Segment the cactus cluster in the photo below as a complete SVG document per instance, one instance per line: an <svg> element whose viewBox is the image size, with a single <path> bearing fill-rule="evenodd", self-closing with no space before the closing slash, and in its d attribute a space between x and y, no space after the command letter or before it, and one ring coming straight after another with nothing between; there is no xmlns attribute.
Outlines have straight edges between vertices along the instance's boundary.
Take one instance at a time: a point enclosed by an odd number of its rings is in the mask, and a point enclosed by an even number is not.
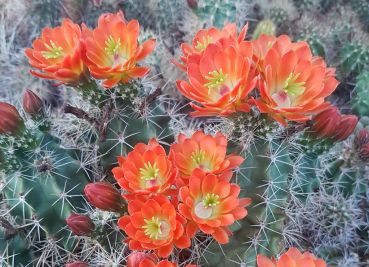
<svg viewBox="0 0 369 267"><path fill-rule="evenodd" d="M56 0L0 2L0 62L8 67L0 75L0 266L117 266L140 267L248 266L269 267L288 262L297 266L367 266L369 262L369 143L368 2L363 0L349 2L321 0L246 1L232 0L223 1L191 0L184 1ZM301 73L285 68L287 62L295 62ZM269 78L268 74L284 80L281 85ZM226 62L236 62L240 68L229 67ZM211 181L218 186L208 186L205 181ZM305 94L308 89L315 90L311 95ZM339 85L332 68L336 68ZM324 59L312 59L311 54ZM336 24L340 18L344 25Z"/></svg>

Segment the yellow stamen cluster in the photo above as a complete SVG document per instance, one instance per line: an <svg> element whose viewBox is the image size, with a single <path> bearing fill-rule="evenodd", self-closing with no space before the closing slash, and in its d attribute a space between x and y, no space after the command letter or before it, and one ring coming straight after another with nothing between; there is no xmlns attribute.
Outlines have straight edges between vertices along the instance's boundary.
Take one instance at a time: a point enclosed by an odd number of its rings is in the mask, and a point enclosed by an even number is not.
<svg viewBox="0 0 369 267"><path fill-rule="evenodd" d="M295 73L291 73L284 83L283 88L284 92L291 96L297 96L301 95L304 91L305 89L304 84L305 86L305 82L296 82L296 81L300 75L300 73L294 74Z"/></svg>
<svg viewBox="0 0 369 267"><path fill-rule="evenodd" d="M204 85L210 89L219 87L221 85L226 81L226 74L223 73L222 69L218 70L220 71L215 70L211 72L209 72L208 76L205 76L205 77L209 82L205 84Z"/></svg>
<svg viewBox="0 0 369 267"><path fill-rule="evenodd" d="M140 171L140 175L141 179L143 179L147 181L152 180L158 179L157 178L159 174L159 169L157 166L156 162L153 164L150 163L152 162L146 162L148 163L144 163L144 167L139 170Z"/></svg>
<svg viewBox="0 0 369 267"><path fill-rule="evenodd" d="M205 158L205 152L201 150L197 150L199 151L192 152L191 157L192 160L195 164L200 165L202 164Z"/></svg>
<svg viewBox="0 0 369 267"><path fill-rule="evenodd" d="M162 235L161 227L162 223L160 221L158 217L152 217L150 220L144 219L144 222L147 224L143 226L145 235L152 239L156 239L155 240L159 239L159 236Z"/></svg>
<svg viewBox="0 0 369 267"><path fill-rule="evenodd" d="M220 198L219 195L212 193L208 193L203 200L203 203L204 207L208 208L209 207L214 207L218 205L219 205L220 202L219 199Z"/></svg>
<svg viewBox="0 0 369 267"><path fill-rule="evenodd" d="M198 41L197 42L197 43L195 47L197 51L201 52L206 49L207 46L211 43L212 43L212 38L209 36L204 36L201 41L202 42Z"/></svg>
<svg viewBox="0 0 369 267"><path fill-rule="evenodd" d="M104 48L107 54L112 55L116 55L118 52L120 48L121 44L120 37L116 42L114 38L110 35L106 41L105 42L106 47Z"/></svg>
<svg viewBox="0 0 369 267"><path fill-rule="evenodd" d="M48 51L42 51L41 53L44 58L49 59L55 59L63 56L64 54L63 49L62 47L58 47L51 39L50 41L50 45L46 44L46 43L44 44Z"/></svg>

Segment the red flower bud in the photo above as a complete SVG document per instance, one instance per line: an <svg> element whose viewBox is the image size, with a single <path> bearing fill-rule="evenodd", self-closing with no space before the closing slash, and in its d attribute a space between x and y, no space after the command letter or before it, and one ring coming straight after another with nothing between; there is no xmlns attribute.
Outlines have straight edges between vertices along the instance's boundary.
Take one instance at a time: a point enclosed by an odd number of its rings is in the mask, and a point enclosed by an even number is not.
<svg viewBox="0 0 369 267"><path fill-rule="evenodd" d="M144 260L147 259L155 263L155 265L158 261L158 259L155 255L155 254L150 253L138 252L134 252L130 254L127 259L127 267L140 267L140 263Z"/></svg>
<svg viewBox="0 0 369 267"><path fill-rule="evenodd" d="M92 183L85 185L84 192L88 200L91 204L97 208L108 211L113 211L117 212L122 211L125 206L123 202L123 198L119 192L114 186L109 183L105 182L95 182L97 183Z"/></svg>
<svg viewBox="0 0 369 267"><path fill-rule="evenodd" d="M340 114L339 110L335 107L334 106L330 106L329 108L323 111L314 117L312 121L313 125L311 127L315 134L320 137L327 138L333 137L336 133L336 131L340 121Z"/></svg>
<svg viewBox="0 0 369 267"><path fill-rule="evenodd" d="M23 126L23 121L19 114L17 110L14 106L4 102L0 102L0 134L17 134Z"/></svg>
<svg viewBox="0 0 369 267"><path fill-rule="evenodd" d="M360 148L359 153L359 158L364 161L369 161L369 143L365 144Z"/></svg>
<svg viewBox="0 0 369 267"><path fill-rule="evenodd" d="M76 261L76 262L67 263L66 266L67 267L89 267L89 264L85 262L80 261Z"/></svg>
<svg viewBox="0 0 369 267"><path fill-rule="evenodd" d="M356 126L358 121L358 117L354 115L342 115L341 118L340 122L336 131L336 135L334 137L335 140L338 141L342 141L346 139L354 130Z"/></svg>
<svg viewBox="0 0 369 267"><path fill-rule="evenodd" d="M94 224L90 218L88 216L84 215L74 214L73 212L66 220L66 222L69 227L74 234L78 236L89 236L92 232L94 228Z"/></svg>
<svg viewBox="0 0 369 267"><path fill-rule="evenodd" d="M359 148L368 143L369 143L369 130L365 128L363 128L356 134L354 142L356 147Z"/></svg>
<svg viewBox="0 0 369 267"><path fill-rule="evenodd" d="M35 93L30 90L27 89L23 95L23 107L25 111L26 112L31 115L33 116L37 115L41 112L43 105L42 101Z"/></svg>
<svg viewBox="0 0 369 267"><path fill-rule="evenodd" d="M192 9L196 9L198 4L197 1L198 0L187 0L187 2L188 6Z"/></svg>

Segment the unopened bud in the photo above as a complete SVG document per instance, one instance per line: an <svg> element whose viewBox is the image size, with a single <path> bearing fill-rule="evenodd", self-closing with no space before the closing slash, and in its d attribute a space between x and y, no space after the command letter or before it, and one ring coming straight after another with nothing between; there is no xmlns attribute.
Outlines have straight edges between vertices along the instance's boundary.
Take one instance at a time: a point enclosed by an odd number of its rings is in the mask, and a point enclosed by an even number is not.
<svg viewBox="0 0 369 267"><path fill-rule="evenodd" d="M85 262L79 261L75 261L75 262L68 263L67 262L66 267L89 267L89 264Z"/></svg>
<svg viewBox="0 0 369 267"><path fill-rule="evenodd" d="M74 234L78 236L87 236L91 235L91 234L94 229L94 224L91 219L88 216L84 215L76 214L72 213L66 220L66 222L69 227Z"/></svg>
<svg viewBox="0 0 369 267"><path fill-rule="evenodd" d="M364 161L369 161L369 143L368 143L364 145L360 148L359 153L359 158Z"/></svg>
<svg viewBox="0 0 369 267"><path fill-rule="evenodd" d="M256 27L253 34L253 38L254 40L258 38L262 35L264 35L275 36L276 32L276 27L274 23L272 21L268 20L263 20L259 22Z"/></svg>
<svg viewBox="0 0 369 267"><path fill-rule="evenodd" d="M369 143L369 130L365 128L363 128L357 133L354 140L356 148L359 148L368 143Z"/></svg>
<svg viewBox="0 0 369 267"><path fill-rule="evenodd" d="M311 128L315 135L319 137L328 138L335 136L341 117L339 110L336 107L332 106L321 112L312 119L312 126Z"/></svg>
<svg viewBox="0 0 369 267"><path fill-rule="evenodd" d="M187 0L187 2L188 6L192 9L196 9L198 5L197 0Z"/></svg>
<svg viewBox="0 0 369 267"><path fill-rule="evenodd" d="M22 119L19 114L17 110L14 106L4 102L0 102L0 134L9 134L14 135L16 134L23 128L24 124Z"/></svg>
<svg viewBox="0 0 369 267"><path fill-rule="evenodd" d="M123 198L119 192L114 186L109 183L105 182L95 182L97 183L92 183L85 185L84 192L88 200L91 204L97 208L108 211L121 212L125 206L123 202Z"/></svg>
<svg viewBox="0 0 369 267"><path fill-rule="evenodd" d="M23 107L25 111L26 112L31 115L33 116L37 115L42 111L43 105L42 101L35 93L30 90L27 89L23 95Z"/></svg>
<svg viewBox="0 0 369 267"><path fill-rule="evenodd" d="M340 122L335 135L334 138L337 141L342 141L346 139L354 130L356 126L358 121L358 117L354 115L342 115L341 118Z"/></svg>
<svg viewBox="0 0 369 267"><path fill-rule="evenodd" d="M149 253L139 252L134 252L130 254L127 259L127 267L140 267L140 263L145 260L148 260L156 264L158 262L158 258L154 255L156 254Z"/></svg>

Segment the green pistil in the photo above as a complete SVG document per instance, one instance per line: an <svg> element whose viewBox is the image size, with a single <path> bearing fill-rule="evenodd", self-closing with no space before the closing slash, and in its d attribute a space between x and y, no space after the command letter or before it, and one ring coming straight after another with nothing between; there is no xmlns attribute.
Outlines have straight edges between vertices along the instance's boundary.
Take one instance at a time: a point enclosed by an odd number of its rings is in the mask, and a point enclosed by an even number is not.
<svg viewBox="0 0 369 267"><path fill-rule="evenodd" d="M209 82L204 85L210 89L215 88L216 88L223 84L226 80L226 74L223 73L221 68L219 71L215 70L211 72L209 72L209 75L204 77L209 81Z"/></svg>
<svg viewBox="0 0 369 267"><path fill-rule="evenodd" d="M160 218L154 217L152 217L151 220L144 219L144 222L147 224L142 227L145 229L144 232L146 236L149 236L149 238L157 240L162 233L161 228L161 224L162 224L159 219Z"/></svg>
<svg viewBox="0 0 369 267"><path fill-rule="evenodd" d="M212 207L216 206L220 203L219 198L221 198L217 195L213 193L208 193L203 200L203 203L204 207L209 208L207 207Z"/></svg>
<svg viewBox="0 0 369 267"><path fill-rule="evenodd" d="M201 52L206 49L207 46L212 42L212 38L209 36L204 36L202 40L202 42L198 41L197 42L196 46L195 47L197 51Z"/></svg>
<svg viewBox="0 0 369 267"><path fill-rule="evenodd" d="M42 51L41 53L44 58L49 59L55 59L60 57L64 55L63 48L61 47L57 47L55 43L51 40L50 41L50 45L46 44L46 43L44 44L48 51Z"/></svg>
<svg viewBox="0 0 369 267"><path fill-rule="evenodd" d="M158 170L156 162L153 164L152 164L149 162L145 163L143 168L140 168L140 173L141 179L143 179L147 181L151 180L155 180L157 177L159 173L159 168Z"/></svg>
<svg viewBox="0 0 369 267"><path fill-rule="evenodd" d="M302 95L305 89L305 82L296 82L297 79L300 75L300 73L295 74L291 73L284 83L283 90L284 92L291 96L297 96Z"/></svg>
<svg viewBox="0 0 369 267"><path fill-rule="evenodd" d="M120 37L116 42L114 38L110 35L106 41L105 42L106 48L105 46L105 51L110 55L116 55L118 52L121 45Z"/></svg>
<svg viewBox="0 0 369 267"><path fill-rule="evenodd" d="M194 152L192 152L191 157L191 158L195 164L200 165L202 164L205 158L205 152L201 150Z"/></svg>

